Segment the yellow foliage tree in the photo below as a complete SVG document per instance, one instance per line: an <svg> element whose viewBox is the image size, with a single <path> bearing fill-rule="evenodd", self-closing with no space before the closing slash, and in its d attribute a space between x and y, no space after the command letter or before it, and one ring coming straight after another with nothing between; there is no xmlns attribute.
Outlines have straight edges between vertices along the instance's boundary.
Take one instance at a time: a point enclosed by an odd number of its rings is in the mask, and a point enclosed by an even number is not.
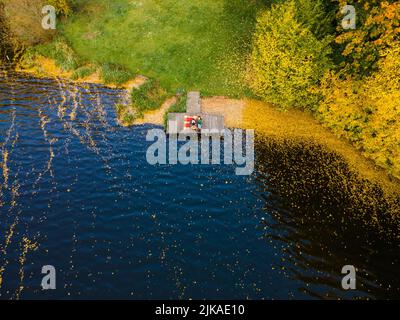
<svg viewBox="0 0 400 320"><path fill-rule="evenodd" d="M318 110L318 115L322 121L339 135L347 138L363 151L366 156L374 160L377 165L386 169L395 176L400 178L400 45L398 44L386 49L382 58L377 64L378 70L363 80L356 80L352 78L341 79L338 75L331 72L327 73L322 82L321 89L324 99Z"/></svg>
<svg viewBox="0 0 400 320"><path fill-rule="evenodd" d="M354 75L362 76L368 75L376 69L381 55L381 51L386 49L395 43L400 41L400 1L364 0L352 1L344 0L338 0L341 7L347 4L357 4L357 28L354 30L348 30L340 33L336 38L336 42L344 46L342 54L346 59L346 68Z"/></svg>

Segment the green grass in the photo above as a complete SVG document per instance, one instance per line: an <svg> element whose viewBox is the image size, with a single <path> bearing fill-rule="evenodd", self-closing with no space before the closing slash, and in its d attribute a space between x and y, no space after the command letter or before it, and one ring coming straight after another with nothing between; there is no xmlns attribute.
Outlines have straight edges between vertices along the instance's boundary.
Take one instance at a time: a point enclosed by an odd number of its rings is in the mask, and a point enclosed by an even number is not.
<svg viewBox="0 0 400 320"><path fill-rule="evenodd" d="M82 78L84 78L91 75L96 72L97 69L96 66L92 65L88 65L88 66L79 67L78 69L74 70L74 71L71 77L74 80Z"/></svg>
<svg viewBox="0 0 400 320"><path fill-rule="evenodd" d="M138 89L133 89L131 94L132 98L132 103L136 111L137 111L140 117L144 112L152 110L158 109L167 98L168 94L159 84L157 80L150 79Z"/></svg>
<svg viewBox="0 0 400 320"><path fill-rule="evenodd" d="M82 60L74 51L69 45L64 38L58 36L53 42L36 46L34 50L37 53L44 56L54 59L57 65L66 71L75 70L82 65Z"/></svg>
<svg viewBox="0 0 400 320"><path fill-rule="evenodd" d="M132 105L134 108L134 114L130 110L131 106L127 105L117 104L116 109L118 119L125 125L132 125L135 120L143 116L144 112L152 110L158 109L167 97L167 92L161 88L156 80L150 80L138 89L133 89L132 94ZM182 91L177 97L177 102L170 107L164 115L164 124L166 128L168 113L175 112L186 112L186 96Z"/></svg>
<svg viewBox="0 0 400 320"><path fill-rule="evenodd" d="M186 104L187 98L186 100L186 95L182 94L178 96L177 101L174 105L172 105L164 115L164 127L167 128L168 116L169 113L182 113L186 112Z"/></svg>
<svg viewBox="0 0 400 320"><path fill-rule="evenodd" d="M105 83L108 84L115 84L120 85L126 82L132 78L134 77L134 75L130 70L123 66L116 64L107 63L102 65L101 72L101 76Z"/></svg>
<svg viewBox="0 0 400 320"><path fill-rule="evenodd" d="M115 107L116 109L117 117L121 123L125 125L129 125L133 124L137 117L137 114L133 113L130 112L130 106L125 105L121 104L117 104Z"/></svg>
<svg viewBox="0 0 400 320"><path fill-rule="evenodd" d="M102 66L117 65L134 74L142 74L159 81L160 86L170 93L182 90L188 91L194 89L201 90L204 95L225 95L234 97L244 95L247 89L242 78L246 65L246 57L250 49L250 41L255 23L255 15L263 1L253 0L148 0L144 1L126 0L113 1L105 0L94 0L90 1L80 1L76 14L59 26L63 36L82 60ZM120 81L120 75L115 75L111 72L110 77ZM109 78L107 70L104 75Z"/></svg>

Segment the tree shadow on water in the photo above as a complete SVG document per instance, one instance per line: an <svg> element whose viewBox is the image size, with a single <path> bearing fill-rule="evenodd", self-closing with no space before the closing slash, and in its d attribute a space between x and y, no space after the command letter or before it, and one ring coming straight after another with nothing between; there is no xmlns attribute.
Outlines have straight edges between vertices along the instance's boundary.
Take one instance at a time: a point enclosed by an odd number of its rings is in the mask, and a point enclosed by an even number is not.
<svg viewBox="0 0 400 320"><path fill-rule="evenodd" d="M310 142L282 141L271 139L264 139L256 143L257 171L257 184L265 204L264 209L267 216L262 219L261 227L266 241L279 241L283 245L278 249L283 256L281 268L286 276L299 282L299 292L315 298L359 298L400 299L400 197L387 195L379 186L360 178L358 174L352 172L342 157ZM341 287L342 267L346 265L354 265L357 270L357 291L345 292Z"/></svg>

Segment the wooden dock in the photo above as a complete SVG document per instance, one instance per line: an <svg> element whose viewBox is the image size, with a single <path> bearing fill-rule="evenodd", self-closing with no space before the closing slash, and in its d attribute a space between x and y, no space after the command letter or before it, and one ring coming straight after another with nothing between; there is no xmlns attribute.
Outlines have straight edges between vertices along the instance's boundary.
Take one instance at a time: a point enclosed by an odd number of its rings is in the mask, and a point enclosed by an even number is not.
<svg viewBox="0 0 400 320"><path fill-rule="evenodd" d="M188 92L186 113L172 113L168 114L168 121L167 132L168 134L191 133L198 133L191 129L185 128L184 123L185 116L201 116L203 121L202 130L209 130L213 133L222 135L224 128L224 117L220 115L203 113L201 106L201 99L200 92Z"/></svg>

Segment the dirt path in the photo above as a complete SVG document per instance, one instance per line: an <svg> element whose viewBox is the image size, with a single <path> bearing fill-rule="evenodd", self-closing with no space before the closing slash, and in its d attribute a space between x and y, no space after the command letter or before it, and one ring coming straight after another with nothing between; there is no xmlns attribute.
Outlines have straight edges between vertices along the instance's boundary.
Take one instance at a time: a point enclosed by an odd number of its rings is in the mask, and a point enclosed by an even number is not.
<svg viewBox="0 0 400 320"><path fill-rule="evenodd" d="M241 127L243 123L243 113L246 105L244 100L229 99L224 97L211 97L207 98L202 98L202 112L206 113L213 114L223 115L225 119L225 123L227 127Z"/></svg>

